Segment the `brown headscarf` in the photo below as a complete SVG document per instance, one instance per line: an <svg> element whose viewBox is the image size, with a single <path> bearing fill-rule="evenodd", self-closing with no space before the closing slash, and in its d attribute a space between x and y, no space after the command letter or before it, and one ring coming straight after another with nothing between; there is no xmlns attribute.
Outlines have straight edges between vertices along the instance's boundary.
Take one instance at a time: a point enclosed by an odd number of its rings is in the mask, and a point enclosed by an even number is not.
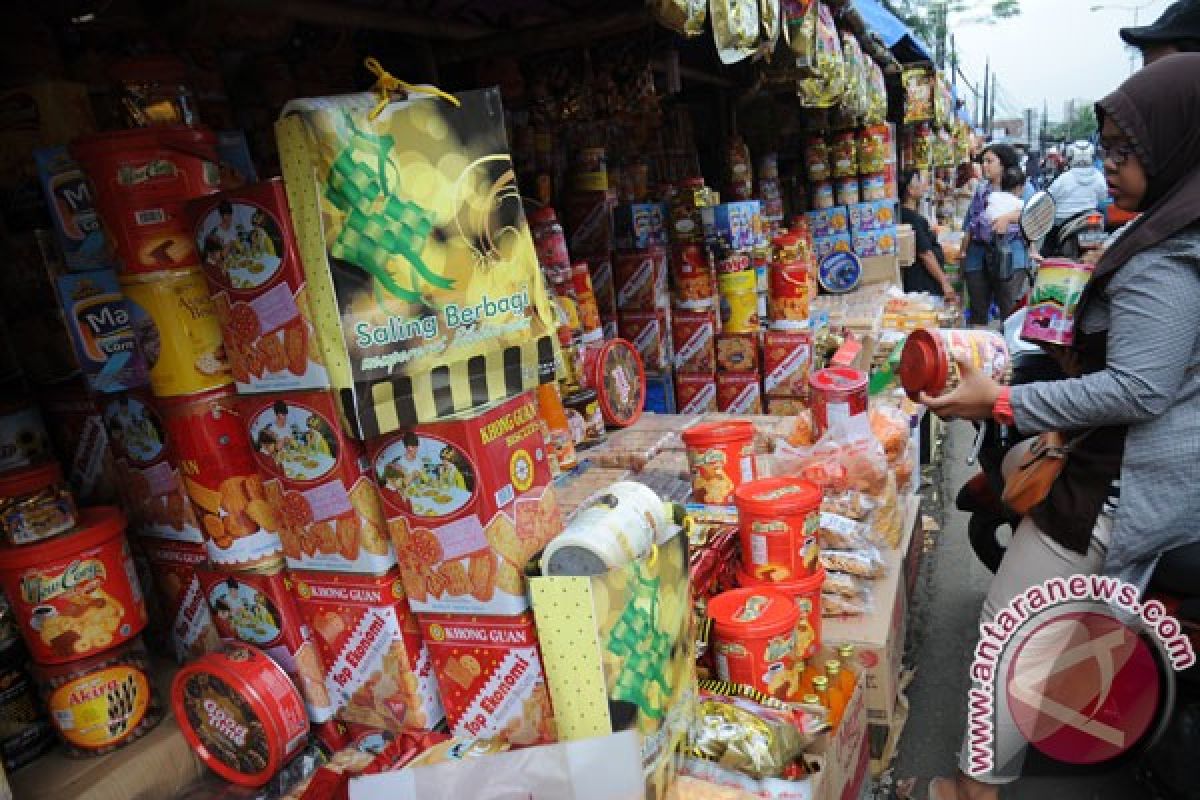
<svg viewBox="0 0 1200 800"><path fill-rule="evenodd" d="M1143 213L1105 253L1097 266L1093 279L1116 270L1134 255L1167 239L1200 219L1200 53L1179 53L1164 58L1136 72L1115 91L1096 104L1097 117L1102 125L1108 114L1129 138L1148 177L1148 191L1140 209Z"/></svg>

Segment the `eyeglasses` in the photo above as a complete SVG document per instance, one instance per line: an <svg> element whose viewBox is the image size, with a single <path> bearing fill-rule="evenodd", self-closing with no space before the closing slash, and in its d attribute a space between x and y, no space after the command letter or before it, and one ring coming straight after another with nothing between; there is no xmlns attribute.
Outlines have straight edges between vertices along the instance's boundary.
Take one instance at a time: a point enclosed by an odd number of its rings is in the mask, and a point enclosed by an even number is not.
<svg viewBox="0 0 1200 800"><path fill-rule="evenodd" d="M1102 160L1111 160L1114 166L1119 167L1123 165L1135 151L1133 144L1127 141L1119 142L1106 142L1102 141L1099 143L1098 154Z"/></svg>

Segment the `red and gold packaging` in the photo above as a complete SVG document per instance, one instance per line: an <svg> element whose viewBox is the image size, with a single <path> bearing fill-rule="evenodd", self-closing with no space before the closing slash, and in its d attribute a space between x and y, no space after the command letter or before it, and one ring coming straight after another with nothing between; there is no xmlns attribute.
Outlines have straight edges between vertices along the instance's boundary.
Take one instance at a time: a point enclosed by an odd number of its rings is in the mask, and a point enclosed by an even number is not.
<svg viewBox="0 0 1200 800"><path fill-rule="evenodd" d="M207 568L208 560L205 547L199 544L149 539L142 539L141 547L153 568L155 582L161 598L168 631L168 637L177 663L182 664L220 648L220 637L212 619L206 597L198 576L198 571Z"/></svg>
<svg viewBox="0 0 1200 800"><path fill-rule="evenodd" d="M803 397L788 397L775 395L766 397L767 413L772 416L779 416L792 417L800 415L808 410L808 400Z"/></svg>
<svg viewBox="0 0 1200 800"><path fill-rule="evenodd" d="M313 632L325 664L325 686L341 720L395 731L432 728L444 717L431 661L407 602L397 571L380 576L327 573L307 573L295 576L295 594L300 612Z"/></svg>
<svg viewBox="0 0 1200 800"><path fill-rule="evenodd" d="M616 252L614 260L614 272L617 309L622 312L648 310L656 307L658 299L667 286L667 257L665 248L653 247L642 250L625 250Z"/></svg>
<svg viewBox="0 0 1200 800"><path fill-rule="evenodd" d="M730 413L760 415L762 411L760 379L757 373L718 372L716 380L717 407L719 412Z"/></svg>
<svg viewBox="0 0 1200 800"><path fill-rule="evenodd" d="M679 414L693 414L717 411L717 389L715 376L710 374L675 373L676 404Z"/></svg>
<svg viewBox="0 0 1200 800"><path fill-rule="evenodd" d="M670 324L667 308L657 310L620 312L619 317L620 322L619 331L621 337L633 343L639 352L645 369L656 371L670 368L670 356L668 332Z"/></svg>
<svg viewBox="0 0 1200 800"><path fill-rule="evenodd" d="M167 429L157 410L148 390L134 390L106 397L101 410L115 461L115 467L125 507L130 514L130 530L141 535L203 544L204 537L191 502L184 493L175 455L170 445Z"/></svg>
<svg viewBox="0 0 1200 800"><path fill-rule="evenodd" d="M279 533L287 563L291 569L382 574L397 564L387 531L378 489L370 473L363 444L345 435L333 393L315 391L241 397L238 402L242 421L254 450L258 471L265 482L277 482L282 490L282 505L278 508Z"/></svg>
<svg viewBox="0 0 1200 800"><path fill-rule="evenodd" d="M719 333L716 338L716 356L718 372L733 372L748 373L757 375L760 371L759 350L759 335L752 333Z"/></svg>
<svg viewBox="0 0 1200 800"><path fill-rule="evenodd" d="M522 567L563 527L550 481L550 467L537 408L532 392L497 405L474 418L433 423L382 437L369 443L370 464L381 489L384 509L412 609L423 612L515 614L528 608Z"/></svg>
<svg viewBox="0 0 1200 800"><path fill-rule="evenodd" d="M764 393L769 397L806 397L809 390L809 381L813 352L813 342L811 333L773 330L764 334Z"/></svg>
<svg viewBox="0 0 1200 800"><path fill-rule="evenodd" d="M333 703L325 685L325 669L317 646L295 602L291 580L281 569L272 573L226 573L203 569L196 573L220 638L227 643L239 642L256 646L278 663L297 685L304 699L309 718L319 722L331 718L334 712Z"/></svg>
<svg viewBox="0 0 1200 800"><path fill-rule="evenodd" d="M528 612L514 617L495 617L460 615L419 615L420 629L432 657L447 719L455 736L472 739L499 737L513 744L535 744L556 741L556 735L548 689L545 682L532 614Z"/></svg>
<svg viewBox="0 0 1200 800"><path fill-rule="evenodd" d="M283 180L276 179L193 200L188 207L206 281L211 292L233 374L239 393L255 393L327 387L331 384L313 335L304 270L298 255Z"/></svg>
<svg viewBox="0 0 1200 800"><path fill-rule="evenodd" d="M198 395L158 400L178 464L185 490L200 518L210 559L215 566L231 569L270 569L282 560L278 513L283 492L277 481L263 481L258 475L253 452L238 410L233 388L227 387Z"/></svg>
<svg viewBox="0 0 1200 800"><path fill-rule="evenodd" d="M671 331L672 335L675 369L679 372L703 373L712 374L716 368L716 351L715 347L716 323L715 314L711 311L675 311L672 315Z"/></svg>
<svg viewBox="0 0 1200 800"><path fill-rule="evenodd" d="M673 245L670 257L670 266L673 288L673 303L676 308L687 310L707 310L715 307L716 289L714 275L707 253L703 245L697 244Z"/></svg>

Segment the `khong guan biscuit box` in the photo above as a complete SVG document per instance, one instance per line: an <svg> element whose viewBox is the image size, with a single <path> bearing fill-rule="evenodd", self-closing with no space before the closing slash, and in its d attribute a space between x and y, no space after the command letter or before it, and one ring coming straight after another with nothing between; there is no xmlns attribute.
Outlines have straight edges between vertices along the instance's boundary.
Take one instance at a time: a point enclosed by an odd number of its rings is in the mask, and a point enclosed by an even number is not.
<svg viewBox="0 0 1200 800"><path fill-rule="evenodd" d="M431 729L444 717L428 652L422 641L415 616L411 613L396 572L381 576L323 573L298 573L293 576L297 604L319 647L325 668L325 687L340 720L398 732L407 729Z"/></svg>
<svg viewBox="0 0 1200 800"><path fill-rule="evenodd" d="M330 383L311 326L304 272L298 255L282 180L276 179L192 200L188 205L197 249L221 328L227 356L240 394L327 387Z"/></svg>
<svg viewBox="0 0 1200 800"><path fill-rule="evenodd" d="M292 101L275 127L289 202L307 283L308 297L319 350L347 416L364 438L478 409L529 390L555 378L555 312L545 287L515 181L498 89L465 92L452 99L431 96L418 88L375 113L379 95L365 94Z"/></svg>
<svg viewBox="0 0 1200 800"><path fill-rule="evenodd" d="M529 608L522 568L563 527L551 482L548 459L535 402L530 393L501 404L476 417L418 426L369 443L371 466L381 489L385 513L410 604L415 611L507 615L519 613Z"/></svg>
<svg viewBox="0 0 1200 800"><path fill-rule="evenodd" d="M468 739L501 738L511 743L527 745L554 741L556 737L552 711L537 640L532 612L510 617L497 617L462 615L419 615L420 628L431 654L448 722L454 735Z"/></svg>

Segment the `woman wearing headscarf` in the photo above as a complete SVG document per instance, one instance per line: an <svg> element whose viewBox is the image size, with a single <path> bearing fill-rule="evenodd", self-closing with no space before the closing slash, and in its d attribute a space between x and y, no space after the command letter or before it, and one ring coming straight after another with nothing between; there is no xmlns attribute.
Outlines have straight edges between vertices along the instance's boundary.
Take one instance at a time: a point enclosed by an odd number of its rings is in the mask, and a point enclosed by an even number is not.
<svg viewBox="0 0 1200 800"><path fill-rule="evenodd" d="M1171 55L1140 71L1097 105L1106 179L1114 202L1123 209L1142 213L1104 252L1078 308L1072 349L1055 351L1069 378L1005 388L967 366L959 387L943 398L922 398L929 408L942 417L980 420L993 417L1029 433L1059 431L1077 441L1049 495L1020 525L989 590L980 619L992 626L999 612L1031 588L1056 577L1102 573L1120 578L1143 590L1161 554L1200 540L1200 358L1200 54ZM972 676L995 700L993 766L981 772L972 762L970 736L964 744L957 779L937 779L928 787L932 800L991 800L999 797L999 786L1019 776L1026 741L1012 717L1005 680L984 681L973 671ZM1022 628L1005 651L1014 653ZM1094 691L1086 680L1077 688Z"/></svg>
<svg viewBox="0 0 1200 800"><path fill-rule="evenodd" d="M992 192L1001 192L1005 170L1019 167L1019 154L1010 144L996 143L986 147L981 155L982 178L977 185L964 221L962 246L959 254L966 283L972 325L986 326L991 305L995 301L1002 319L1010 315L1028 288L1028 255L1022 237L1013 235L1020 213L1009 214L993 222L985 215ZM1011 250L1012 258L1001 274L989 269L986 257L989 246L1003 238ZM1027 201L1034 191L1027 183L1022 197Z"/></svg>

